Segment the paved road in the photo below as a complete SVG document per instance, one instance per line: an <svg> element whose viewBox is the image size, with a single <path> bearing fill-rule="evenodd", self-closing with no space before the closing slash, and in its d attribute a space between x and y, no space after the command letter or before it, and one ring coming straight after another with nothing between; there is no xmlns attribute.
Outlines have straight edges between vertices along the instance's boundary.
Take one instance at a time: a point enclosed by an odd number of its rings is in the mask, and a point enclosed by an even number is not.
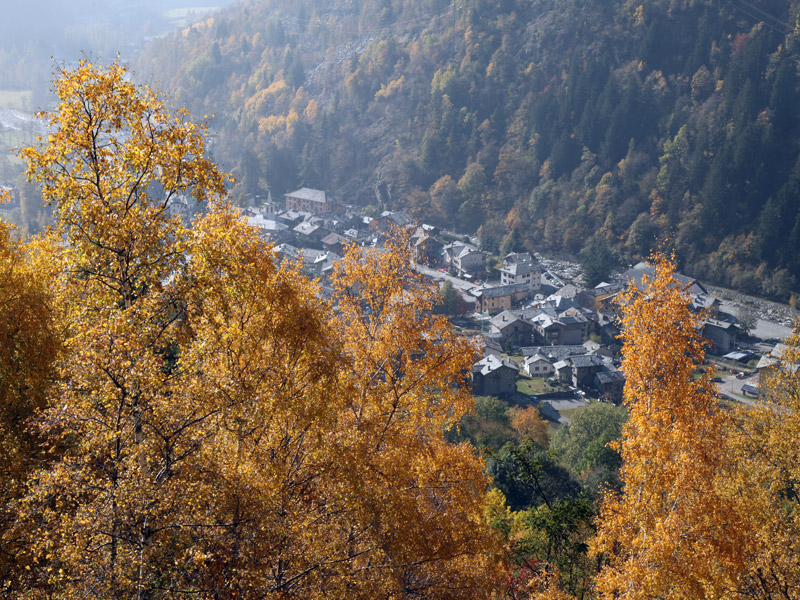
<svg viewBox="0 0 800 600"><path fill-rule="evenodd" d="M717 388L720 393L737 401L746 404L753 405L754 399L745 396L741 390L742 385L753 382L756 376L752 374L742 379L735 378L735 375L726 375L723 371L718 374L723 380L717 383Z"/></svg>
<svg viewBox="0 0 800 600"><path fill-rule="evenodd" d="M565 416L561 415L559 411L578 408L583 408L587 406L586 401L581 399L568 398L560 399L556 399L542 400L542 405L548 405L553 410L547 409L544 410L545 415L555 420L560 423L570 423L569 419Z"/></svg>

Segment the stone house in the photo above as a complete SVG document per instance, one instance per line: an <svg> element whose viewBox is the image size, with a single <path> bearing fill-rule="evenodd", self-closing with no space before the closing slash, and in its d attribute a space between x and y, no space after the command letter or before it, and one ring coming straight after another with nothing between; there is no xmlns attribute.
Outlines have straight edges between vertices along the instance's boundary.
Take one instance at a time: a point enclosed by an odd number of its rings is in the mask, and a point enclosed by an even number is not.
<svg viewBox="0 0 800 600"><path fill-rule="evenodd" d="M604 370L605 364L602 358L596 355L575 355L564 359L554 364L554 367L562 381L577 387L586 387L591 388L595 387L594 376L601 371Z"/></svg>
<svg viewBox="0 0 800 600"><path fill-rule="evenodd" d="M547 345L580 345L588 337L590 324L588 319L582 315L554 317L544 314L533 318L534 338L537 343Z"/></svg>
<svg viewBox="0 0 800 600"><path fill-rule="evenodd" d="M463 242L454 242L443 247L443 252L444 262L449 267L460 277L469 276L473 277L485 272L485 260L486 254L474 246Z"/></svg>
<svg viewBox="0 0 800 600"><path fill-rule="evenodd" d="M712 352L722 355L728 353L736 347L736 336L738 332L738 327L732 323L711 319L705 319L702 324L702 335L711 342L711 348Z"/></svg>
<svg viewBox="0 0 800 600"><path fill-rule="evenodd" d="M495 396L512 394L516 392L516 382L519 372L519 367L514 361L491 354L473 365L472 374L473 392L479 395L491 395Z"/></svg>
<svg viewBox="0 0 800 600"><path fill-rule="evenodd" d="M597 390L600 395L615 403L619 403L623 399L623 395L625 380L624 372L617 370L607 370L598 372L594 376L593 387Z"/></svg>
<svg viewBox="0 0 800 600"><path fill-rule="evenodd" d="M504 348L508 348L512 346L522 346L530 344L532 338L533 326L529 321L507 310L505 310L495 316L490 321L491 327L491 331L501 334L502 344Z"/></svg>

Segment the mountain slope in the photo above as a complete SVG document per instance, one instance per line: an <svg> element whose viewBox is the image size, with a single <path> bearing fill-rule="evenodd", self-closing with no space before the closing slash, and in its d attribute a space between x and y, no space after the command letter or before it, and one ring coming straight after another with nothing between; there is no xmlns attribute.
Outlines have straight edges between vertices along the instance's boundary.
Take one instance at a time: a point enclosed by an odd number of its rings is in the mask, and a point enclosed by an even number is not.
<svg viewBox="0 0 800 600"><path fill-rule="evenodd" d="M787 298L800 276L800 146L798 142L797 3L780 0L632 0L609 3L587 0L470 0L453 4L437 0L338 0L319 10L310 0L272 1L238 4L185 31L152 44L139 61L138 72L168 88L197 115L214 113L215 157L238 177L236 196L256 194L268 187L276 194L302 184L323 187L355 203L410 210L429 220L479 234L487 248L578 252L585 247L609 246L620 260L634 261L667 237L677 249L685 272L746 291Z"/></svg>

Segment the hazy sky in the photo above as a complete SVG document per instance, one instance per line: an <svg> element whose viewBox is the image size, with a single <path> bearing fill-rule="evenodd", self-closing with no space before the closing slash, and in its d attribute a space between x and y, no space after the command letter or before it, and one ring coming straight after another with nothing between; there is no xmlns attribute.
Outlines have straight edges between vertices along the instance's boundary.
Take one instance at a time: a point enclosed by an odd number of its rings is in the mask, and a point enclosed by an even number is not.
<svg viewBox="0 0 800 600"><path fill-rule="evenodd" d="M0 0L2 15L0 19L0 46L6 46L10 43L23 44L30 42L47 46L74 39L77 31L97 31L100 25L114 31L128 31L135 36L140 31L161 29L164 21L164 14L167 9L223 6L232 4L234 0L29 0L19 2L8 0Z"/></svg>
<svg viewBox="0 0 800 600"><path fill-rule="evenodd" d="M57 64L70 64L84 56L107 62L119 56L125 61L131 61L149 37L161 35L184 25L176 9L220 7L232 4L235 0L0 0L0 90L33 90L33 104L38 107L48 99L54 59Z"/></svg>

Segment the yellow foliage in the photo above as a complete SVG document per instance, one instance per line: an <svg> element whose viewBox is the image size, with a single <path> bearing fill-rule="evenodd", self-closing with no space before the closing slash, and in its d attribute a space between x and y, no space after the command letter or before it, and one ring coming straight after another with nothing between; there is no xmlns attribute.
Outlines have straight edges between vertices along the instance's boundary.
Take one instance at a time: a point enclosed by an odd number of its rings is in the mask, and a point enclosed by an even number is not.
<svg viewBox="0 0 800 600"><path fill-rule="evenodd" d="M26 480L44 460L46 455L42 439L31 430L31 421L45 406L49 389L55 378L55 362L61 347L59 321L52 305L48 279L52 264L42 260L37 243L23 245L13 239L10 227L0 220L0 457L0 582L0 592L15 586L17 578L30 566L26 545L14 531L17 517L14 505L24 493Z"/></svg>
<svg viewBox="0 0 800 600"><path fill-rule="evenodd" d="M282 79L275 79L264 91L265 94L269 96L277 96L290 91L288 84Z"/></svg>
<svg viewBox="0 0 800 600"><path fill-rule="evenodd" d="M429 315L435 295L411 270L407 238L393 238L383 252L349 252L333 276L333 303L320 299L319 289L293 268L276 266L272 251L221 200L224 178L204 156L203 129L170 112L149 89L130 84L122 67L97 68L84 61L57 81L60 105L48 118L52 136L47 144L23 151L30 164L29 175L42 181L45 198L57 204L59 235L41 243L31 263L46 277L64 327L64 348L53 389L36 383L46 401L38 431L52 449L51 462L33 473L10 531L25 549L25 566L9 595L72 598L172 598L177 590L198 598L359 598L388 597L483 598L492 594L496 544L483 517L488 483L482 463L469 446L446 444L444 435L473 405L463 385L476 351L440 318ZM179 193L210 202L211 210L188 228L167 214L168 203ZM5 286L0 276L0 292L24 287L19 282Z"/></svg>
<svg viewBox="0 0 800 600"><path fill-rule="evenodd" d="M316 120L319 114L319 106L315 99L310 99L304 111L304 116L308 122L312 122Z"/></svg>
<svg viewBox="0 0 800 600"><path fill-rule="evenodd" d="M623 486L621 494L607 493L601 508L597 535L590 550L607 561L596 581L600 598L634 599L639 598L724 598L734 596L751 547L747 526L739 512L736 501L715 487L717 473L728 464L725 448L727 414L719 408L708 373L695 380L695 370L703 361L705 347L698 333L701 317L690 311L688 294L673 276L674 263L663 256L655 256L655 276L643 280L641 291L632 285L622 298L623 369L626 375L625 401L631 412L619 448L624 462L621 471Z"/></svg>
<svg viewBox="0 0 800 600"><path fill-rule="evenodd" d="M541 417L537 408L532 406L524 408L516 407L512 409L511 426L520 436L531 438L545 448L549 447L549 429L547 424Z"/></svg>
<svg viewBox="0 0 800 600"><path fill-rule="evenodd" d="M760 400L752 409L740 409L730 438L734 462L718 485L737 500L752 529L751 538L754 548L741 587L750 598L794 597L800 587L800 505L799 499L800 465L800 378L796 367L800 362L800 334L795 333L786 342L778 364L761 370L759 386Z"/></svg>
<svg viewBox="0 0 800 600"><path fill-rule="evenodd" d="M404 75L399 78L392 81L388 84L382 84L380 89L375 95L375 99L384 99L389 98L402 88L404 84L405 80Z"/></svg>
<svg viewBox="0 0 800 600"><path fill-rule="evenodd" d="M285 129L286 123L286 118L282 116L270 115L271 116L259 120L259 132L261 135L270 134L272 135Z"/></svg>

